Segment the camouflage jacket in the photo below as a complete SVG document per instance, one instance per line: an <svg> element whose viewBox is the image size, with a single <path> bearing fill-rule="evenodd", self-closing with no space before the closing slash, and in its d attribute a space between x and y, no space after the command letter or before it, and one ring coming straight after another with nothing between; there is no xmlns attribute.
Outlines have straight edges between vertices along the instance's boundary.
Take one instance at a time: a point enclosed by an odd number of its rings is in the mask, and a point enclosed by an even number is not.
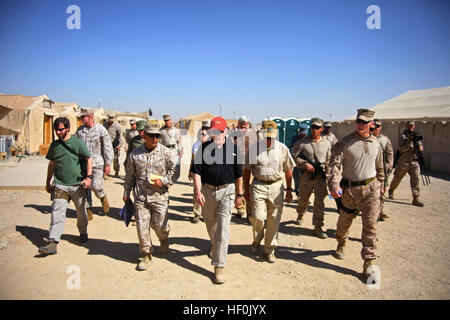
<svg viewBox="0 0 450 320"><path fill-rule="evenodd" d="M139 135L139 134L138 130L126 129L125 132L125 141L128 145L129 144L132 138Z"/></svg>
<svg viewBox="0 0 450 320"><path fill-rule="evenodd" d="M77 129L76 136L84 142L92 156L93 160L93 167L96 168L102 167L105 165L111 165L114 154L110 137L106 129L102 125L95 123L93 127L89 127L84 125L81 126Z"/></svg>
<svg viewBox="0 0 450 320"><path fill-rule="evenodd" d="M152 150L148 150L144 144L135 149L128 157L126 167L126 173L124 185L124 196L130 198L131 189L133 192L134 198L143 201L147 201L168 200L168 188L177 181L174 175L176 169L177 159L177 155L175 149L170 149L160 144ZM161 181L164 187L158 188L149 183L150 174L162 176Z"/></svg>
<svg viewBox="0 0 450 320"><path fill-rule="evenodd" d="M114 149L118 147L118 146L122 146L124 142L124 139L122 133L122 129L121 127L116 121L111 124L108 121L104 123L104 126L108 132L109 135Z"/></svg>

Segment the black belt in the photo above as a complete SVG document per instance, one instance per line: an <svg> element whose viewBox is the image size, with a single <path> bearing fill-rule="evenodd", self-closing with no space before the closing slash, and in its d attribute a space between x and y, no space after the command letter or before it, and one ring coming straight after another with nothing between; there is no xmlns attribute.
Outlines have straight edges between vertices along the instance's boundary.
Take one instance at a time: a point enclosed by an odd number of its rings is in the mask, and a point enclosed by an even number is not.
<svg viewBox="0 0 450 320"><path fill-rule="evenodd" d="M342 179L342 182L343 186L363 186L368 184L376 179L376 177L374 177L366 180L360 181L351 181L344 179Z"/></svg>
<svg viewBox="0 0 450 320"><path fill-rule="evenodd" d="M216 186L209 184L205 183L204 185L208 187L209 188L216 190L218 190L228 187L231 183L224 184L222 185Z"/></svg>
<svg viewBox="0 0 450 320"><path fill-rule="evenodd" d="M253 179L261 183L266 184L272 184L280 181L281 179L273 181L265 181L255 178Z"/></svg>

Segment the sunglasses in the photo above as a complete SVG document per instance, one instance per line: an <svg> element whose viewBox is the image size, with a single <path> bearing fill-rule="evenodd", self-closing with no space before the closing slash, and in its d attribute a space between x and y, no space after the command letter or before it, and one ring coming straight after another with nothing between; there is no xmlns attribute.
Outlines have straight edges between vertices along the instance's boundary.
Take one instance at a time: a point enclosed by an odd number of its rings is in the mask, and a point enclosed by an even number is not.
<svg viewBox="0 0 450 320"><path fill-rule="evenodd" d="M366 125L367 124L371 122L372 121L365 121L361 119L357 119L356 122L357 123Z"/></svg>
<svg viewBox="0 0 450 320"><path fill-rule="evenodd" d="M160 137L160 135L156 134L146 134L147 137L155 139L159 139Z"/></svg>
<svg viewBox="0 0 450 320"><path fill-rule="evenodd" d="M323 127L320 126L312 125L311 128L314 129L318 130L319 129Z"/></svg>
<svg viewBox="0 0 450 320"><path fill-rule="evenodd" d="M54 130L58 132L62 131L68 128L55 128Z"/></svg>

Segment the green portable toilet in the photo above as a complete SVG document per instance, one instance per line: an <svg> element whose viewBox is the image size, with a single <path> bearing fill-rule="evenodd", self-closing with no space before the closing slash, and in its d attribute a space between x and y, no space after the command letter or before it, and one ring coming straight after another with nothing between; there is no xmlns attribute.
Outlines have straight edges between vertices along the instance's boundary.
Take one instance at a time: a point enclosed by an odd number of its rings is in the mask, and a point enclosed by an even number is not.
<svg viewBox="0 0 450 320"><path fill-rule="evenodd" d="M290 118L285 121L285 145L289 148L293 147L292 146L292 140L298 133L298 129L300 125L300 123L297 119L293 118Z"/></svg>
<svg viewBox="0 0 450 320"><path fill-rule="evenodd" d="M309 120L304 120L300 121L299 128L299 129L308 128L308 133L306 134L310 135L311 133L311 120L307 119Z"/></svg>
<svg viewBox="0 0 450 320"><path fill-rule="evenodd" d="M278 141L285 143L285 122L283 119L279 118L272 118L269 120L271 120L277 123L278 135Z"/></svg>

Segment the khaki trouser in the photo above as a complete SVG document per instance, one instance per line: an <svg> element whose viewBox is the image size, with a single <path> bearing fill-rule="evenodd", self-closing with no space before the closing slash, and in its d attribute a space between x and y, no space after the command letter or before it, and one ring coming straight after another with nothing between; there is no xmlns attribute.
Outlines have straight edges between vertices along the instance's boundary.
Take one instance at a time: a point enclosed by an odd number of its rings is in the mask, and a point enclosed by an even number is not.
<svg viewBox="0 0 450 320"><path fill-rule="evenodd" d="M393 173L393 179L390 185L390 192L393 192L397 188L405 174L408 173L410 177L410 184L413 196L420 196L420 167L417 161L411 163L397 164L395 169Z"/></svg>
<svg viewBox="0 0 450 320"><path fill-rule="evenodd" d="M120 155L120 151L116 149L114 149L114 151L113 166L115 173L119 173L120 168L119 159Z"/></svg>
<svg viewBox="0 0 450 320"><path fill-rule="evenodd" d="M170 228L168 221L168 217L167 213L168 209L168 201L166 200L147 202L137 199L135 202L135 212L137 231L139 242L139 251L142 256L153 252L152 242L150 235L150 227L154 230L158 238L161 240L167 239L169 234Z"/></svg>
<svg viewBox="0 0 450 320"><path fill-rule="evenodd" d="M282 180L269 184L254 179L252 185L253 216L250 219L252 226L254 242L258 243L265 237L264 246L266 255L273 253L277 244L278 231L281 218L284 201L284 193ZM264 220L267 219L265 235L264 232Z"/></svg>
<svg viewBox="0 0 450 320"><path fill-rule="evenodd" d="M55 184L55 189L57 189L68 195L73 202L75 206L77 214L77 227L80 234L86 234L87 232L88 221L86 209L86 200L84 196L83 186L78 185L70 186ZM55 197L52 204L52 214L49 234L49 238L59 242L65 225L66 217L66 213L68 205L68 200L62 197L56 196Z"/></svg>
<svg viewBox="0 0 450 320"><path fill-rule="evenodd" d="M381 184L377 179L364 186L347 186L343 188L342 202L343 206L349 209L361 209L362 225L362 233L361 238L363 247L361 253L362 259L368 260L377 258L378 239L377 236L377 221L380 211L380 196ZM344 243L348 239L350 226L357 214L350 214L340 209L336 232L336 238L339 243Z"/></svg>
<svg viewBox="0 0 450 320"><path fill-rule="evenodd" d="M326 180L317 175L314 180L311 180L311 173L303 173L300 177L299 182L302 186L299 192L299 198L297 208L297 212L299 216L303 216L306 212L311 194L314 192L314 201L313 218L312 222L315 227L322 227L324 224L324 211L325 207L324 200L328 193L327 190Z"/></svg>
<svg viewBox="0 0 450 320"><path fill-rule="evenodd" d="M216 267L225 267L230 236L230 224L235 197L235 184L230 184L226 187L218 190L213 189L209 186L204 184L202 187L202 192L206 200L202 210L204 220L211 243L212 249L211 264Z"/></svg>

